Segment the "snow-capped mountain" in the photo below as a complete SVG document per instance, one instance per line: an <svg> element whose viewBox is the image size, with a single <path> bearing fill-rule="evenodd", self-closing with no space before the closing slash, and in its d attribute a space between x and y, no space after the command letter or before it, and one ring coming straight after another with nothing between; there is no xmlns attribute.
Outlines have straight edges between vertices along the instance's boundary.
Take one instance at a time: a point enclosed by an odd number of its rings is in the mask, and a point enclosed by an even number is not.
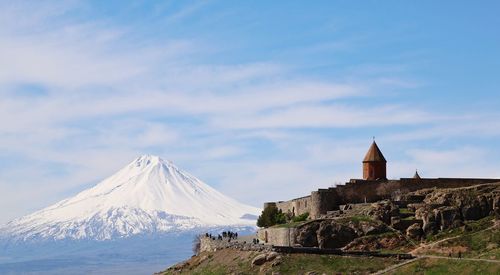
<svg viewBox="0 0 500 275"><path fill-rule="evenodd" d="M10 222L1 229L2 235L18 241L41 240L82 239L104 240L143 234L152 234L222 226L255 226L255 218L261 211L257 208L245 205L225 196L190 174L181 170L169 161L165 161L156 156L146 155L138 158L112 176L71 198L66 199L44 209Z"/></svg>

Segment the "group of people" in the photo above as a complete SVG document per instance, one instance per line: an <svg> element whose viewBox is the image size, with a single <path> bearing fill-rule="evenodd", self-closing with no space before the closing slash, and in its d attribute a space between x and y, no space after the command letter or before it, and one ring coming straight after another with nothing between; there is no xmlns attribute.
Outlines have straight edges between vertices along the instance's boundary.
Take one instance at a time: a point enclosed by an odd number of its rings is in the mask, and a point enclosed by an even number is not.
<svg viewBox="0 0 500 275"><path fill-rule="evenodd" d="M216 240L217 240L221 241L226 240L229 242L238 238L238 233L236 232L229 231L225 231L216 236L211 234L212 233L205 233L205 237L209 238L215 241ZM255 245L260 243L259 239L253 237L252 242ZM248 242L244 241L243 240L243 244L245 244Z"/></svg>
<svg viewBox="0 0 500 275"><path fill-rule="evenodd" d="M226 238L230 241L233 239L237 239L238 238L238 234L237 232L225 231L221 233L223 234L218 234L216 238L214 235L213 237L211 233L207 233L206 232L205 237L210 238L213 240L222 240Z"/></svg>
<svg viewBox="0 0 500 275"><path fill-rule="evenodd" d="M227 231L227 232L226 231L222 232L222 238L236 239L238 238L238 233L236 232Z"/></svg>

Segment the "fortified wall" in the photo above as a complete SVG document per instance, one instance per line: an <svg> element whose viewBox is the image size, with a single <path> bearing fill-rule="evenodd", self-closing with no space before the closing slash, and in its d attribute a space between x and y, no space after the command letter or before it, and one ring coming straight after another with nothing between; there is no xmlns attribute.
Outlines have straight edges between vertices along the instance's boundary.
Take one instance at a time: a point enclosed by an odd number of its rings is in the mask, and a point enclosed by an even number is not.
<svg viewBox="0 0 500 275"><path fill-rule="evenodd" d="M455 188L495 182L500 182L500 179L474 178L421 178L416 171L414 178L401 178L398 180L386 180L386 160L374 140L363 161L363 179L352 179L344 185L340 185L326 189L321 189L311 192L311 195L286 201L270 202L264 204L264 208L271 205L274 205L285 213L289 213L292 217L308 212L311 219L316 219L330 211L339 209L339 205L356 203L373 202L390 198L397 193L405 193L430 188Z"/></svg>
<svg viewBox="0 0 500 275"><path fill-rule="evenodd" d="M264 207L274 205L285 213L289 213L293 216L300 215L307 212L313 220L330 211L338 210L340 205L347 204L368 202L368 203L390 198L396 193L405 193L430 188L453 188L464 187L495 182L500 182L500 179L464 178L422 178L418 179L412 178L402 178L398 180L391 180L375 181L352 179L344 185L340 185L326 189L320 189L311 193L311 195L287 201L273 202L264 203Z"/></svg>
<svg viewBox="0 0 500 275"><path fill-rule="evenodd" d="M311 202L311 196L306 196L287 201L271 202L264 203L264 208L265 208L272 205L275 206L283 211L283 213L288 213L292 215L293 216L297 216L306 213L311 213L311 210L315 207L312 207Z"/></svg>

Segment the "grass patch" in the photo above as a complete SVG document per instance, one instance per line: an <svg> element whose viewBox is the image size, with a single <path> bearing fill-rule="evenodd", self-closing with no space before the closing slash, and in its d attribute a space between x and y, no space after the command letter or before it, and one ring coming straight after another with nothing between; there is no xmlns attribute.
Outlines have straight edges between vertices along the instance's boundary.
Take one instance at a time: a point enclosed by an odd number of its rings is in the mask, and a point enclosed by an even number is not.
<svg viewBox="0 0 500 275"><path fill-rule="evenodd" d="M463 253L464 257L476 257L482 254L487 254L491 252L493 256L494 255L498 255L498 244L500 244L500 230L487 230L477 233L473 233L464 235L459 237L455 239L449 240L445 242L440 245L442 247L453 247L457 246L466 247L467 251Z"/></svg>
<svg viewBox="0 0 500 275"><path fill-rule="evenodd" d="M500 274L500 264L496 263L458 260L438 259L434 259L424 258L403 266L394 271L393 271L388 274L423 274L428 275L451 274L459 275L462 274Z"/></svg>
<svg viewBox="0 0 500 275"><path fill-rule="evenodd" d="M372 221L374 220L370 217L365 215L356 215L348 218L352 221L358 221L356 222L365 221Z"/></svg>
<svg viewBox="0 0 500 275"><path fill-rule="evenodd" d="M271 227L272 228L291 228L299 226L307 222L303 221L300 221L298 222L291 222L283 224L278 224Z"/></svg>
<svg viewBox="0 0 500 275"><path fill-rule="evenodd" d="M477 230L464 232L455 230L448 232L448 235L458 234L456 237L442 242L433 247L428 249L424 254L447 256L450 252L455 256L460 250L463 257L472 258L500 259L500 230L491 228L486 230L483 228L488 228L489 224L485 221L477 221L471 226Z"/></svg>
<svg viewBox="0 0 500 275"><path fill-rule="evenodd" d="M397 263L398 261L394 259L388 258L344 257L331 255L290 254L292 255L287 256L287 260L278 267L277 271L283 274L303 274L312 271L319 273L333 274L338 273L345 273L350 274L354 273L359 274L375 272Z"/></svg>
<svg viewBox="0 0 500 275"><path fill-rule="evenodd" d="M238 274L242 275L259 274L270 274L277 271L281 274L304 274L311 271L321 274L334 274L338 273L347 274L366 274L378 271L400 262L396 259L392 258L385 258L349 257L345 257L333 255L292 254L282 254L282 264L273 267L269 262L261 266L252 266L251 261L258 253L233 250L222 250L213 253L215 261L206 261L196 264L200 257L191 259L191 266L184 268L179 273L172 270L168 270L161 274L208 274L212 275L219 274ZM240 257L236 260L233 259L236 253Z"/></svg>
<svg viewBox="0 0 500 275"><path fill-rule="evenodd" d="M414 212L407 208L399 208L399 213L402 214L414 214Z"/></svg>
<svg viewBox="0 0 500 275"><path fill-rule="evenodd" d="M376 222L371 217L364 215L353 215L355 216L344 217L337 220L340 223L359 222L363 221L370 222Z"/></svg>
<svg viewBox="0 0 500 275"><path fill-rule="evenodd" d="M192 272L191 274L196 275L216 275L227 274L227 270L223 267L221 266L217 267L209 266L211 267L206 266L204 267L203 267L198 270Z"/></svg>
<svg viewBox="0 0 500 275"><path fill-rule="evenodd" d="M467 221L465 222L466 232L464 232L462 228L456 228L445 231L438 232L437 234L431 235L426 236L426 241L431 242L450 237L454 237L469 232L474 232L478 231L483 230L491 226L492 224L493 217L489 216L482 219L475 221Z"/></svg>
<svg viewBox="0 0 500 275"><path fill-rule="evenodd" d="M500 248L495 248L487 252L481 254L476 258L489 259L493 259L500 260Z"/></svg>

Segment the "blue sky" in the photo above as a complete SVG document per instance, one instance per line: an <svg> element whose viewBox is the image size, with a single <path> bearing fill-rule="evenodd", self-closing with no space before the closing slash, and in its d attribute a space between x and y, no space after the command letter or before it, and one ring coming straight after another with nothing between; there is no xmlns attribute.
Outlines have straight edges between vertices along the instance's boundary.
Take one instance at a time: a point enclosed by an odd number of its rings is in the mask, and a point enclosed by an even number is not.
<svg viewBox="0 0 500 275"><path fill-rule="evenodd" d="M0 222L5 222L48 205L93 185L142 154L151 153L170 160L226 194L246 203L259 206L265 201L288 199L361 176L361 161L374 136L388 160L388 176L392 178L411 176L417 168L423 177L500 177L500 110L500 30L499 5L496 1L187 1L0 1L0 206Z"/></svg>

